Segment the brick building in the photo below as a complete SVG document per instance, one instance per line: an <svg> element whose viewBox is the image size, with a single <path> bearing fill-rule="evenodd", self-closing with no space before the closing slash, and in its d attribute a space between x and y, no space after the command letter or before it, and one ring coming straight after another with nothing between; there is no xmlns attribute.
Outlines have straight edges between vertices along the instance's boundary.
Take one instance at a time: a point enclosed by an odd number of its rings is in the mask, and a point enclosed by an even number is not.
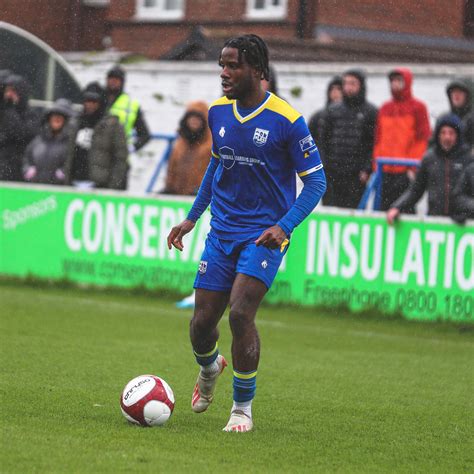
<svg viewBox="0 0 474 474"><path fill-rule="evenodd" d="M103 49L107 46L153 58L192 59L206 59L225 36L245 32L255 32L268 40L274 57L281 59L345 60L351 59L467 62L474 59L474 0L422 0L415 2L408 0L389 1L363 0L54 0L0 0L0 19L30 31L60 51Z"/></svg>

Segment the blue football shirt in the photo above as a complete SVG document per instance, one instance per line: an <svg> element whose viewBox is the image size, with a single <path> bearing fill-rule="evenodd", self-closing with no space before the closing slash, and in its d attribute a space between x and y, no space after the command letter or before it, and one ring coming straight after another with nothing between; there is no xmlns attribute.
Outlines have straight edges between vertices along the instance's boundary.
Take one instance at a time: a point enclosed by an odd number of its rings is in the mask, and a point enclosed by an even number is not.
<svg viewBox="0 0 474 474"><path fill-rule="evenodd" d="M209 125L213 138L212 155L219 160L219 165L214 175L212 186L211 211L211 227L215 234L222 239L243 239L256 237L265 229L277 223L288 211L296 199L296 183L295 172L301 177L320 170L322 166L318 150L303 117L285 101L271 93L267 93L263 102L251 112L239 110L236 101L223 97L215 101L209 109Z"/></svg>

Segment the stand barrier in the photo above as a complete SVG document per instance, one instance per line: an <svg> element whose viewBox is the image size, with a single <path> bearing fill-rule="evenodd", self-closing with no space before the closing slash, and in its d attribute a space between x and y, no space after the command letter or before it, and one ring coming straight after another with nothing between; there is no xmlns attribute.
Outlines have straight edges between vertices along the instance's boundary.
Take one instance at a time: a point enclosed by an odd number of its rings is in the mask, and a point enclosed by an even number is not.
<svg viewBox="0 0 474 474"><path fill-rule="evenodd" d="M404 217L394 226L387 226L384 214L355 211L326 210L314 213L293 233L290 247L273 287L267 296L267 302L329 307L336 313L341 306L356 311L373 308L384 314L399 313L410 319L474 322L474 226L472 221L463 227L447 219ZM20 277L28 276L96 285L174 289L185 294L190 292L210 223L210 215L207 211L198 222L193 232L184 238L185 249L182 253L168 250L166 240L170 228L185 219L193 198L177 197L136 197L115 192L97 191L81 191L72 188L0 183L0 274Z"/></svg>
<svg viewBox="0 0 474 474"><path fill-rule="evenodd" d="M374 194L373 205L373 210L380 210L381 206L382 187L383 165L397 165L404 166L419 167L421 163L420 160L401 158L388 158L380 157L376 159L376 168L375 172L371 174L365 190L357 209L366 209L371 195Z"/></svg>
<svg viewBox="0 0 474 474"><path fill-rule="evenodd" d="M155 184L163 168L168 161L170 157L173 145L177 135L167 134L152 134L151 137L152 140L163 140L167 142L167 145L161 158L158 162L146 187L145 192L148 194L152 192Z"/></svg>

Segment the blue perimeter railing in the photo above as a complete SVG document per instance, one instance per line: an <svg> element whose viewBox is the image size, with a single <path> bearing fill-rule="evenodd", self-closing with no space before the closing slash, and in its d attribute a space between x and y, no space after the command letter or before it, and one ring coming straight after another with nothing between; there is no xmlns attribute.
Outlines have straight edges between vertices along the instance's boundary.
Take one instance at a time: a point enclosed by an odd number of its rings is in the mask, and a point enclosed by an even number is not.
<svg viewBox="0 0 474 474"><path fill-rule="evenodd" d="M145 191L147 194L151 193L164 165L168 162L172 150L173 144L178 135L171 134L160 134L151 134L151 139L156 140L165 140L168 142L165 150L161 158L158 162L154 171L147 186Z"/></svg>
<svg viewBox="0 0 474 474"><path fill-rule="evenodd" d="M376 170L370 177L363 195L358 205L358 209L366 209L370 196L375 192L373 204L373 210L380 210L381 204L382 187L383 165L397 165L419 167L422 161L415 159L389 158L385 157L381 157L376 159Z"/></svg>
<svg viewBox="0 0 474 474"><path fill-rule="evenodd" d="M416 159L408 159L381 157L376 159L376 171L370 177L365 190L357 208L360 209L365 209L372 193L375 193L373 205L373 210L379 210L381 206L382 180L384 165L396 165L418 167L420 166L421 161ZM157 134L151 134L151 139L156 140L167 140L167 146L152 175L146 188L146 194L151 193L156 182L163 168L168 161L172 150L173 144L177 137L175 134Z"/></svg>

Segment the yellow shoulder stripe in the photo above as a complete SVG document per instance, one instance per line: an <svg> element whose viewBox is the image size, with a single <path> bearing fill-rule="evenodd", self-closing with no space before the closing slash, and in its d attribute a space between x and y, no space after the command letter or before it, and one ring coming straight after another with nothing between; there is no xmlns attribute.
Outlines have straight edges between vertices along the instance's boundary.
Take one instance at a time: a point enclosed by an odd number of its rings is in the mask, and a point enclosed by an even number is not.
<svg viewBox="0 0 474 474"><path fill-rule="evenodd" d="M302 115L298 112L285 101L282 99L272 94L266 105L266 108L285 117L292 123L293 123Z"/></svg>
<svg viewBox="0 0 474 474"><path fill-rule="evenodd" d="M233 103L235 101L227 99L228 98L224 96L220 98L211 103L210 107L209 108L220 105L229 105Z"/></svg>

